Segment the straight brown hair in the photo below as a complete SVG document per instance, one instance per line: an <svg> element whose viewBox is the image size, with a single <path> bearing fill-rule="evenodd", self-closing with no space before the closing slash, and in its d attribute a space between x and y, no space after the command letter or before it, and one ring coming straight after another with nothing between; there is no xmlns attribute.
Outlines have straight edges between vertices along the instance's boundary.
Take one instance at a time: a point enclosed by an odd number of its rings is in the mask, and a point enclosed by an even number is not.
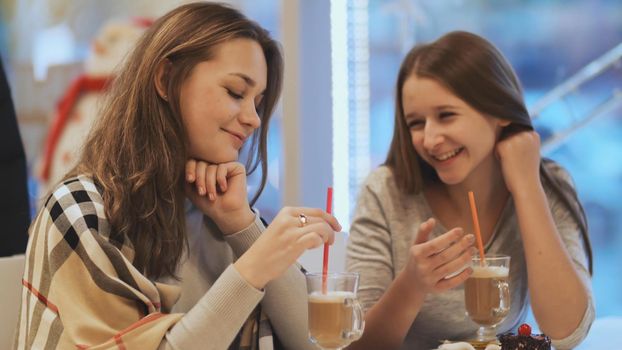
<svg viewBox="0 0 622 350"><path fill-rule="evenodd" d="M406 193L420 193L426 183L440 181L434 169L419 157L413 147L409 130L404 117L402 94L405 81L412 75L435 80L480 113L511 121L504 129L501 137L517 132L533 129L530 116L524 103L522 89L518 78L508 61L496 47L482 37L467 32L455 31L447 34L432 43L414 46L404 58L399 71L396 85L394 131L388 154L384 164L392 170L397 186ZM553 161L543 158L540 167L540 172L543 183L548 183L553 190L562 200L578 224L581 231L588 256L590 273L592 272L592 251L588 233L586 216L573 187L568 183L558 180L544 165Z"/></svg>
<svg viewBox="0 0 622 350"><path fill-rule="evenodd" d="M252 135L246 166L249 173L254 172L261 163L261 183L251 202L255 202L265 185L267 177L267 137L269 121L281 92L283 69L283 59L278 43L272 39L267 31L231 7L215 3L201 2L179 6L154 22L139 41L114 80L97 122L86 141L79 163L65 178L84 173L91 176L102 192L106 214L112 226L110 240L119 244L129 241L133 248L133 265L150 277L174 276L184 248L187 244L184 207L184 168L187 158L187 134L181 119L180 104L180 87L197 64L212 58L216 46L233 39L244 38L256 41L262 48L268 68L267 84L262 103L257 107L261 125ZM166 89L168 102L159 97L155 84L157 68L167 60L171 62Z"/></svg>

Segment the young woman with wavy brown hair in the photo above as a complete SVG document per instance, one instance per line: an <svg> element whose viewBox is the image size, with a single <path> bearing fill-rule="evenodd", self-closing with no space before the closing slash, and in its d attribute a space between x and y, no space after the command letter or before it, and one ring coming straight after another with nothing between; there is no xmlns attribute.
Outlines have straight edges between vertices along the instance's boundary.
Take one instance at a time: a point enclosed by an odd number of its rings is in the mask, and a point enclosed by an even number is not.
<svg viewBox="0 0 622 350"><path fill-rule="evenodd" d="M462 268L471 261L474 240L468 194L472 190L476 196L485 254L510 255L509 290L511 303L506 319L495 328L498 333L514 330L524 319L530 304L540 329L550 336L556 349L572 349L585 337L594 318L594 305L591 293L591 251L585 217L568 173L560 166L540 157L540 139L532 127L518 79L509 63L493 45L482 37L467 32L451 32L430 43L416 46L405 56L398 74L396 88L394 133L386 162L369 176L361 191L351 229L347 253L347 270L361 273L361 281L358 295L367 310L365 333L359 341L352 344L351 349L429 349L438 347L442 340L473 340L478 326L465 315L464 283L474 271Z"/></svg>
<svg viewBox="0 0 622 350"><path fill-rule="evenodd" d="M270 349L280 345L294 349L313 348L307 339L306 294L305 278L294 262L307 249L332 241L339 226L335 218L317 208L283 208L267 228L251 206L266 182L266 143L269 120L280 94L282 79L282 57L277 43L261 27L230 7L212 3L196 3L178 7L156 21L142 37L113 82L99 120L85 144L80 162L51 193L31 227L19 324L15 342L15 348L223 349ZM262 165L262 186L249 204L246 182L247 173ZM239 150L247 144L250 156L245 166L238 162Z"/></svg>

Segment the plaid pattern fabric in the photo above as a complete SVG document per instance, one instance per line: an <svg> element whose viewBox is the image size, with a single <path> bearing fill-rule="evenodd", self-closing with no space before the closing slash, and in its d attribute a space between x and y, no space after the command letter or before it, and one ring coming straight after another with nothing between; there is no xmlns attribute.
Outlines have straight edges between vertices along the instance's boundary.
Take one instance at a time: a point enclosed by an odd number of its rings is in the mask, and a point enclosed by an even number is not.
<svg viewBox="0 0 622 350"><path fill-rule="evenodd" d="M260 310L262 309L258 306L253 312L248 319L229 348L229 350L274 350L274 346L271 326L265 313Z"/></svg>
<svg viewBox="0 0 622 350"><path fill-rule="evenodd" d="M179 287L151 281L132 265L134 248L127 237L118 242L109 240L111 228L105 214L101 195L91 179L85 176L79 176L65 182L57 188L47 201L30 228L30 240L27 248L20 313L14 345L15 349L157 349L169 328L179 321L183 315L167 313L179 297ZM269 323L257 308L255 313L249 317L236 341L236 349L272 349L271 332ZM269 347L258 346L265 342Z"/></svg>

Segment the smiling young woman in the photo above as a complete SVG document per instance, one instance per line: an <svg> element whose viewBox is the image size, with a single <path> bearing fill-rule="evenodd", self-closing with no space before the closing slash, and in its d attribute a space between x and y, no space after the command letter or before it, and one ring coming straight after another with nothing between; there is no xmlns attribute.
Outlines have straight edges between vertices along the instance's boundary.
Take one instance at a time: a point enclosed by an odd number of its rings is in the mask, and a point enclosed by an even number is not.
<svg viewBox="0 0 622 350"><path fill-rule="evenodd" d="M463 267L470 262L474 250L468 191L476 193L485 253L511 256L510 272L511 304L508 316L498 327L499 333L516 328L523 320L530 303L540 328L551 337L557 349L572 349L585 337L594 318L594 306L591 294L591 251L585 218L569 176L559 165L539 157L540 140L531 125L518 79L510 65L493 45L479 36L464 32L451 32L431 43L414 47L403 60L397 79L394 134L385 164L371 174L362 188L351 228L347 254L347 269L361 274L359 297L367 310L365 333L361 339L351 345L350 349L435 349L441 340L461 340L474 338L478 326L465 316L463 283L473 271Z"/></svg>
<svg viewBox="0 0 622 350"><path fill-rule="evenodd" d="M306 284L296 260L307 249L332 242L339 225L335 218L318 208L283 208L267 228L250 206L262 190L266 177L266 143L269 120L281 91L282 57L278 46L265 30L230 7L206 1L180 6L156 21L145 33L114 80L98 121L86 142L79 163L51 193L31 227L18 332L15 341L15 348L232 349L270 349L280 345L292 349L313 349L307 338ZM247 198L246 173L262 165L262 185L252 201ZM249 143L250 156L245 166L237 161L243 144Z"/></svg>

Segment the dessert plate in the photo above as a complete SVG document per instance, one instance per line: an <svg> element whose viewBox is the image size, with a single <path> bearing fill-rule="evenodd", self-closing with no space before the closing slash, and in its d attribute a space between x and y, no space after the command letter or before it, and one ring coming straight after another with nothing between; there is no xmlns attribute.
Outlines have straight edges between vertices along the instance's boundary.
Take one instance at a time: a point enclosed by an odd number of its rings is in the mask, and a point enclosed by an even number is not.
<svg viewBox="0 0 622 350"><path fill-rule="evenodd" d="M496 341L488 343L488 342L469 341L467 342L458 342L442 341L442 344L438 348L433 350L500 350L500 347Z"/></svg>

